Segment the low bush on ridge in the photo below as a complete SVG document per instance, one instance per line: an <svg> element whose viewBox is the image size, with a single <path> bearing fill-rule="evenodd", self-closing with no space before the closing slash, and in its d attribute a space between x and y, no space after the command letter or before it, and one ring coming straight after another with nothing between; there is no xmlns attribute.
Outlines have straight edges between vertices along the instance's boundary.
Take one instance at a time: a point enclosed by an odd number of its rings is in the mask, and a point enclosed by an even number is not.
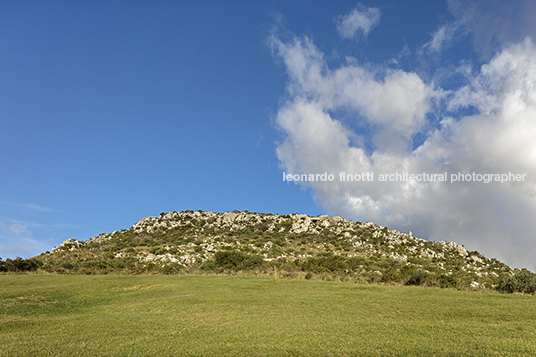
<svg viewBox="0 0 536 357"><path fill-rule="evenodd" d="M41 261L34 258L28 259L23 259L20 257L13 259L8 258L4 261L0 257L0 272L16 272L35 271L42 265Z"/></svg>
<svg viewBox="0 0 536 357"><path fill-rule="evenodd" d="M536 291L536 274L533 273L525 269L516 272L515 275L509 277L502 280L501 281L497 288L500 291L511 293L517 292L529 294L534 294Z"/></svg>

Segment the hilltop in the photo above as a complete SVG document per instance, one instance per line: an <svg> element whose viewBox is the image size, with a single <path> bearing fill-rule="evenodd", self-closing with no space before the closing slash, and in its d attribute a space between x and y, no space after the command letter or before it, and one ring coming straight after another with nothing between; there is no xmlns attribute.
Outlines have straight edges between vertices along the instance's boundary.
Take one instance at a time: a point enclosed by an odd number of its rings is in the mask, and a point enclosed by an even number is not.
<svg viewBox="0 0 536 357"><path fill-rule="evenodd" d="M282 277L349 281L482 289L496 288L514 275L514 270L498 260L487 258L475 251L469 251L455 242L431 242L369 222L363 223L325 215L314 217L302 214L279 215L236 211L224 213L197 211L183 211L166 213L144 218L130 228L98 235L84 242L70 239L38 257L40 269L51 272L87 274L120 272L137 274L146 273L224 273L273 276L275 270Z"/></svg>

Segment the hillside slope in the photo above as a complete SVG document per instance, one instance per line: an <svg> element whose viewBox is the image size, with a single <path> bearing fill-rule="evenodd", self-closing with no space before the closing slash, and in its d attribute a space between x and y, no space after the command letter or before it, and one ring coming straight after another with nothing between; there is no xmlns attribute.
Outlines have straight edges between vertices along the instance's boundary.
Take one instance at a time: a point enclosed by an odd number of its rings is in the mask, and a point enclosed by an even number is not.
<svg viewBox="0 0 536 357"><path fill-rule="evenodd" d="M352 222L339 217L325 216L313 217L301 214L286 215L239 212L218 213L199 211L166 212L157 217L146 217L128 229L99 235L84 242L70 239L39 257L43 270L67 273L103 273L116 272L137 273L152 272L156 273L207 272L227 273L235 271L244 271L251 274L270 274L278 267L280 276L287 276L320 279L333 279L464 288L492 288L514 272L511 268L495 259L489 259L476 252L469 252L462 246L453 242L431 242L370 223Z"/></svg>

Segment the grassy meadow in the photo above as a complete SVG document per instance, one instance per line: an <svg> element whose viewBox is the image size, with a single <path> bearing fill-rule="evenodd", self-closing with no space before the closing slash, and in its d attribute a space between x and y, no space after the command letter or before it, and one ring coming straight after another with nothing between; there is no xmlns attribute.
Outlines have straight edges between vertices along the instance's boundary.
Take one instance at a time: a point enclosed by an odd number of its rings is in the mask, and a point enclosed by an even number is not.
<svg viewBox="0 0 536 357"><path fill-rule="evenodd" d="M407 286L367 285L330 281L279 279L227 276L129 275L106 275L0 274L0 356L331 356L536 356L536 297L531 295L505 294L494 292L477 292Z"/></svg>

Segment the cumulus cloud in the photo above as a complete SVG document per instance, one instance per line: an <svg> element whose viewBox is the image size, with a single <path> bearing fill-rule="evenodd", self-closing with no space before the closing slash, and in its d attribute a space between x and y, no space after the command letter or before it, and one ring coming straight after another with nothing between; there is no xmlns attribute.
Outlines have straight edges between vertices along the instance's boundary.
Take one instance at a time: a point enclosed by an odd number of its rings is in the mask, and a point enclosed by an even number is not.
<svg viewBox="0 0 536 357"><path fill-rule="evenodd" d="M536 38L536 23L533 18L536 18L536 3L532 0L518 0L514 1L496 0L447 0L450 12L456 17L458 23L472 33L474 48L483 60L488 60L498 51L512 44L521 42L527 35Z"/></svg>
<svg viewBox="0 0 536 357"><path fill-rule="evenodd" d="M366 38L371 30L379 24L381 12L378 8L365 8L362 6L358 6L358 7L345 16L340 16L336 18L337 31L342 38L355 39L360 33L363 38Z"/></svg>
<svg viewBox="0 0 536 357"><path fill-rule="evenodd" d="M311 181L299 183L312 188L316 199L327 211L350 219L367 220L404 231L411 230L424 238L435 240L452 240L516 266L524 266L534 270L533 255L536 243L533 239L536 223L532 218L536 215L536 128L536 48L530 38L506 48L486 64L470 80L470 84L454 91L446 91L425 82L417 74L400 70L372 69L350 60L344 65L335 69L329 68L321 53L307 36L285 42L273 36L272 41L276 54L285 64L289 77L287 99L278 111L276 122L284 138L277 148L277 155L285 172L300 174L333 173L336 179L330 182ZM499 183L467 182L450 182L451 175L459 173L517 173L526 175L524 181ZM448 182L431 181L379 182L379 174L396 172L421 173L447 173ZM356 174L374 171L375 181L341 182L338 175L342 172ZM425 141L415 149L412 141L416 135L424 135ZM430 114L441 119L439 124L432 122Z"/></svg>

